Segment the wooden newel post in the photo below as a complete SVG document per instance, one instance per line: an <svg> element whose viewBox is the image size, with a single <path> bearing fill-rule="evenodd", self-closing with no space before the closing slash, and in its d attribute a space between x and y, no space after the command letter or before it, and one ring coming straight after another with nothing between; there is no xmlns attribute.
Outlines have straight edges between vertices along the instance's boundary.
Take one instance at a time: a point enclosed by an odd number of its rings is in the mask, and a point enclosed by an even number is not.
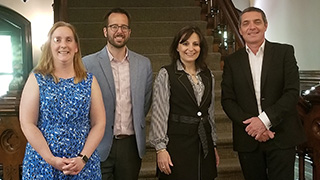
<svg viewBox="0 0 320 180"><path fill-rule="evenodd" d="M3 179L6 180L19 180L20 176L20 171L24 155L26 145L26 141L25 137L22 132L20 127L18 106L19 108L19 98L13 97L3 97L5 98L0 100L0 155L1 153L0 161L0 165L2 165Z"/></svg>
<svg viewBox="0 0 320 180"><path fill-rule="evenodd" d="M302 120L303 120L303 124L308 140L303 146L304 146L305 154L308 154L312 160L313 170L313 180L319 180L320 178L320 85L319 85L310 90L308 94L304 95L303 98L305 102L309 104L309 108L305 108L304 114Z"/></svg>

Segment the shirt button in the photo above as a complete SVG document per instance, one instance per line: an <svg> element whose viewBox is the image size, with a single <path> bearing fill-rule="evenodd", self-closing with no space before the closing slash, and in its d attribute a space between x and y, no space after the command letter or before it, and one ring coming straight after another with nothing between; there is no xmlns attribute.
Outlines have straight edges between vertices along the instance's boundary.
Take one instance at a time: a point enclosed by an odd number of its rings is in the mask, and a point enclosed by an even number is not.
<svg viewBox="0 0 320 180"><path fill-rule="evenodd" d="M199 116L199 117L203 114L200 112L201 111L197 112L197 116Z"/></svg>

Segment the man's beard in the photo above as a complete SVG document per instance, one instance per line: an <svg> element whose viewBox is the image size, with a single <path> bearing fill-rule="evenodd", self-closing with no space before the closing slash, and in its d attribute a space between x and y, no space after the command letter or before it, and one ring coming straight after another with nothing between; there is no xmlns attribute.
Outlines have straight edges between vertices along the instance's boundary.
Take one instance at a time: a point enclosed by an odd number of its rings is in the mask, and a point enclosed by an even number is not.
<svg viewBox="0 0 320 180"><path fill-rule="evenodd" d="M108 35L107 39L107 43L109 43L113 46L117 48L121 48L125 46L126 46L127 43L129 39L127 38L126 40L125 37L123 43L119 44L115 42L113 36L111 39ZM121 37L123 37L122 35Z"/></svg>

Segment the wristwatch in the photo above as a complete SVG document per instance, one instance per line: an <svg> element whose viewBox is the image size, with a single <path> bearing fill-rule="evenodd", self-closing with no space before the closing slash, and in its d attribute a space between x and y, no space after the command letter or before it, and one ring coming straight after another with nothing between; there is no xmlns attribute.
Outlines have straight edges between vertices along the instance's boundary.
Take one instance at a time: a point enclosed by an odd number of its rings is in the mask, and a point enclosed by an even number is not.
<svg viewBox="0 0 320 180"><path fill-rule="evenodd" d="M80 158L84 161L85 165L88 161L88 157L85 155L80 154L77 156L82 157Z"/></svg>

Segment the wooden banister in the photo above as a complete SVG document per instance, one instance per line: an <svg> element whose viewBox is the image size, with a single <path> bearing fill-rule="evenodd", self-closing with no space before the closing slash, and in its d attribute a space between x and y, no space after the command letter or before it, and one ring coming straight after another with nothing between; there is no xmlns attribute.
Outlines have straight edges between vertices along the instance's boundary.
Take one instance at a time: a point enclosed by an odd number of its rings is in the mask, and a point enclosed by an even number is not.
<svg viewBox="0 0 320 180"><path fill-rule="evenodd" d="M231 29L235 35L236 42L241 46L238 47L242 47L244 46L244 42L238 30L239 13L238 12L231 0L217 0L217 1L220 6L222 12L223 12L227 22Z"/></svg>
<svg viewBox="0 0 320 180"><path fill-rule="evenodd" d="M231 0L195 0L195 4L199 5L201 8L201 19L208 21L208 35L213 35L215 40L214 41L215 44L213 45L214 51L220 51L223 56L227 55L244 46L244 42L238 30L238 24L239 10L237 10ZM68 0L54 0L53 6L54 16L54 22L62 21L68 22ZM221 30L228 31L228 36L227 40L223 39L223 34L218 35ZM225 46L225 40L229 45Z"/></svg>
<svg viewBox="0 0 320 180"><path fill-rule="evenodd" d="M213 52L221 52L221 70L223 67L224 61L223 61L226 56L234 52L240 48L244 47L244 42L239 32L238 27L238 22L240 11L236 9L234 5L231 0L196 0L198 5L201 7L201 18L207 21L207 35L212 35L214 40L213 43Z"/></svg>

